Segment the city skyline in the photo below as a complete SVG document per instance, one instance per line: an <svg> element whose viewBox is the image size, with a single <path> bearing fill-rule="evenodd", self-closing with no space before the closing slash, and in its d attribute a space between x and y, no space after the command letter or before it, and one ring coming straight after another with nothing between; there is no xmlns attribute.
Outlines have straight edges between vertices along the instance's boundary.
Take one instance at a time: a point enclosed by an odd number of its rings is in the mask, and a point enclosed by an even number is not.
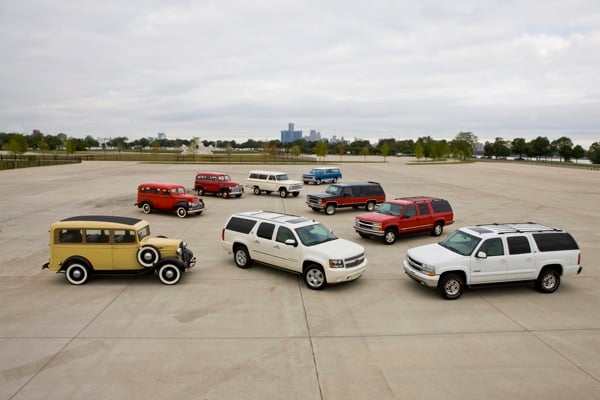
<svg viewBox="0 0 600 400"><path fill-rule="evenodd" d="M140 138L159 132L183 139L198 138L238 140L279 138L281 129L291 120L306 133L313 128L324 137L360 138L372 141L385 138L412 139L427 136L451 141L459 132L470 131L483 142L520 137L531 140L539 136L555 139L565 136L586 147L600 138L600 78L600 2L583 0L573 4L558 1L482 2L459 0L451 3L432 0L417 2L382 0L363 3L303 1L293 2L266 0L259 3L166 1L91 2L80 5L65 0L4 2L0 14L0 49L4 56L0 71L5 78L0 89L0 131L29 133L36 129L51 135Z"/></svg>

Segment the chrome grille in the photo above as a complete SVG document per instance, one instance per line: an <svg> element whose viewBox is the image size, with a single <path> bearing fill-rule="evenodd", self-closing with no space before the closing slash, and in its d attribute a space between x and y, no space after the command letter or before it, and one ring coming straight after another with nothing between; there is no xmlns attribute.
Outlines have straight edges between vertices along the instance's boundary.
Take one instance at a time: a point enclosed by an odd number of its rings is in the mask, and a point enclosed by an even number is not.
<svg viewBox="0 0 600 400"><path fill-rule="evenodd" d="M352 268L357 266L363 263L365 259L365 255L366 254L362 253L360 255L353 257L344 259L344 263L346 268Z"/></svg>

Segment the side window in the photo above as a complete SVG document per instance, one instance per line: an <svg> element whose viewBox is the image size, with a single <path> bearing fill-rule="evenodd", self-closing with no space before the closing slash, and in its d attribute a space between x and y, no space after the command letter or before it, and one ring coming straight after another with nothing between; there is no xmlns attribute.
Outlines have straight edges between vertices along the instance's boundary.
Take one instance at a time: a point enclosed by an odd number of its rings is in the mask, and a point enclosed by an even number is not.
<svg viewBox="0 0 600 400"><path fill-rule="evenodd" d="M257 232L257 236L263 238L271 240L272 239L275 226L274 224L264 222L260 224Z"/></svg>
<svg viewBox="0 0 600 400"><path fill-rule="evenodd" d="M530 245L528 239L524 236L513 236L511 237L507 237L508 248L510 254L526 254L531 252Z"/></svg>
<svg viewBox="0 0 600 400"><path fill-rule="evenodd" d="M274 181L276 180L275 176L271 175L269 175L268 178L269 181Z"/></svg>
<svg viewBox="0 0 600 400"><path fill-rule="evenodd" d="M479 251L485 252L488 257L499 256L504 255L504 250L501 238L494 238L486 240L479 249Z"/></svg>
<svg viewBox="0 0 600 400"><path fill-rule="evenodd" d="M416 211L415 206L411 204L411 205L406 206L403 216L404 218L408 218L416 216Z"/></svg>
<svg viewBox="0 0 600 400"><path fill-rule="evenodd" d="M96 229L86 229L85 234L85 239L86 243L108 243L109 239L109 232L108 230Z"/></svg>
<svg viewBox="0 0 600 400"><path fill-rule="evenodd" d="M285 243L286 240L291 239L295 240L295 238L292 232L289 228L282 226L280 226L277 232L276 239L277 242Z"/></svg>
<svg viewBox="0 0 600 400"><path fill-rule="evenodd" d="M135 232L131 230L114 230L114 241L117 243L131 243L135 242Z"/></svg>
<svg viewBox="0 0 600 400"><path fill-rule="evenodd" d="M427 203L419 203L418 206L419 214L422 215L429 215L430 213L429 207Z"/></svg>
<svg viewBox="0 0 600 400"><path fill-rule="evenodd" d="M58 241L61 243L81 243L82 241L82 234L80 229L60 229L58 237Z"/></svg>
<svg viewBox="0 0 600 400"><path fill-rule="evenodd" d="M347 187L343 189L343 195L346 196L350 196L350 198L353 194L353 191L351 187Z"/></svg>
<svg viewBox="0 0 600 400"><path fill-rule="evenodd" d="M228 223L226 227L227 230L231 230L242 233L247 234L252 230L256 223L256 221L237 217L232 217Z"/></svg>

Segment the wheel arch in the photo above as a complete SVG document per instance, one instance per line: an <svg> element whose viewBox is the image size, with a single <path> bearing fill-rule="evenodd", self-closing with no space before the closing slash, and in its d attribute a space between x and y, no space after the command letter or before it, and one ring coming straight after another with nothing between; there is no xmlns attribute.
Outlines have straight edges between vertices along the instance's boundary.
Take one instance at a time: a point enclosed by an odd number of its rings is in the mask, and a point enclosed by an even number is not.
<svg viewBox="0 0 600 400"><path fill-rule="evenodd" d="M157 270L161 267L166 264L172 264L174 265L183 272L185 270L185 266L182 260L179 259L174 257L166 257L162 259L161 259L157 262L153 268Z"/></svg>
<svg viewBox="0 0 600 400"><path fill-rule="evenodd" d="M448 269L441 273L439 277L438 284L442 281L444 276L453 273L459 275L462 279L464 283L464 284L468 286L470 284L470 280L468 279L468 275L465 270L461 269Z"/></svg>
<svg viewBox="0 0 600 400"><path fill-rule="evenodd" d="M93 271L93 267L91 263L88 259L84 257L79 255L74 255L76 256L71 256L65 260L61 263L61 266L57 272L64 272L69 265L75 262L83 264L90 272Z"/></svg>
<svg viewBox="0 0 600 400"><path fill-rule="evenodd" d="M563 275L564 270L562 265L558 263L551 263L545 265L540 268L540 272L538 274L538 278L545 270L550 269L552 269L556 271L560 276L564 276Z"/></svg>

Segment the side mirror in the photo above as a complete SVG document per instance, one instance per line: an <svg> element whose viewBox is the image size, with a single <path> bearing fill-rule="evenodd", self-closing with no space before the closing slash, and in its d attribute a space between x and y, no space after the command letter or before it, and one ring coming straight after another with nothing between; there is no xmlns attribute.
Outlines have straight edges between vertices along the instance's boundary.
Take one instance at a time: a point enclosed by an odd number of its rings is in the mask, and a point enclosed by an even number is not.
<svg viewBox="0 0 600 400"><path fill-rule="evenodd" d="M476 256L476 257L481 259L485 259L487 258L487 254L483 251L479 251Z"/></svg>
<svg viewBox="0 0 600 400"><path fill-rule="evenodd" d="M289 239L285 240L284 244L290 246L296 247L297 245L297 241L293 239Z"/></svg>

